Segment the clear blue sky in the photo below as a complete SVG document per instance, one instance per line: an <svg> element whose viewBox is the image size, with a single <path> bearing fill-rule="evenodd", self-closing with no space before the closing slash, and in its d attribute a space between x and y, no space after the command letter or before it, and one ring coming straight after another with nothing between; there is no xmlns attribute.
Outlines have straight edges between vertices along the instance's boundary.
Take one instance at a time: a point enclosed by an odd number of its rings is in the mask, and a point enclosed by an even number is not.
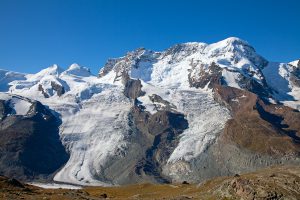
<svg viewBox="0 0 300 200"><path fill-rule="evenodd" d="M300 0L231 0L223 1L211 0L207 1L195 0L105 0L25 0L0 0L0 68L24 72L36 72L52 64L56 63L64 68L75 62L92 69L95 74L109 57L118 57L123 55L127 52L139 47L143 47L155 50L163 50L177 43L195 41L211 43L233 36L239 37L247 41L255 47L258 52L269 60L286 62L300 58Z"/></svg>

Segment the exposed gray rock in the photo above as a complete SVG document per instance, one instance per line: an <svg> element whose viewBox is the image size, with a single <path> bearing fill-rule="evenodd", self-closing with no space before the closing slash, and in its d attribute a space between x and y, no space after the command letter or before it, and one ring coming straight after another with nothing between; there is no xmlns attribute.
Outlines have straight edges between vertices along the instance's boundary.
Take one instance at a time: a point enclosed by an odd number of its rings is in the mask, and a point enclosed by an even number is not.
<svg viewBox="0 0 300 200"><path fill-rule="evenodd" d="M41 91L45 98L49 98L49 96L44 90L43 86L40 84L39 83L38 90L39 91Z"/></svg>
<svg viewBox="0 0 300 200"><path fill-rule="evenodd" d="M293 70L290 74L290 80L292 83L294 85L298 87L300 87L300 60L298 63L298 67L293 67Z"/></svg>
<svg viewBox="0 0 300 200"><path fill-rule="evenodd" d="M189 73L188 77L189 79L189 83L191 87L200 88L204 88L205 86L209 86L207 87L212 88L214 84L224 84L224 82L222 76L222 68L221 68L213 62L210 66L207 67L207 66L198 62L194 63L193 59L191 63L192 68Z"/></svg>
<svg viewBox="0 0 300 200"><path fill-rule="evenodd" d="M100 77L102 77L109 73L113 68L115 65L115 64L121 60L121 58L113 58L115 59L110 58L105 64L103 68L102 67L98 75Z"/></svg>
<svg viewBox="0 0 300 200"><path fill-rule="evenodd" d="M65 88L62 86L52 81L51 82L51 87L54 88L52 89L56 91L58 96L60 96L64 94L65 92Z"/></svg>
<svg viewBox="0 0 300 200"><path fill-rule="evenodd" d="M182 133L184 129L188 128L188 123L183 114L179 113L173 109L177 108L167 101L163 99L158 95L153 95L149 97L152 102L162 103L166 106L162 109L157 109L157 113L151 114L146 111L142 105L138 105L138 101L137 98L144 95L141 82L138 80L130 79L127 73L124 73L122 79L125 86L124 91L124 95L134 101L134 103L129 115L132 129L135 135L140 135L139 141L131 146L138 146L141 151L138 155L139 159L135 164L134 171L130 171L131 177L135 179L151 180L153 182L169 182L170 180L162 174L162 168L166 163L169 157L177 145L178 143L178 136ZM144 144L143 146L139 146L140 143Z"/></svg>
<svg viewBox="0 0 300 200"><path fill-rule="evenodd" d="M124 91L124 95L129 98L134 100L140 96L143 96L145 93L141 90L142 86L141 81L139 80L130 79L127 73L123 77L123 82L125 86Z"/></svg>
<svg viewBox="0 0 300 200"><path fill-rule="evenodd" d="M11 109L8 105L8 103L4 100L0 100L0 120L3 120L7 115L7 114L11 113Z"/></svg>
<svg viewBox="0 0 300 200"><path fill-rule="evenodd" d="M177 109L176 106L165 100L163 98L156 94L152 94L154 95L149 96L149 99L154 103L155 109L156 110L162 110L173 111L177 112L176 109ZM162 104L163 106L160 105Z"/></svg>
<svg viewBox="0 0 300 200"><path fill-rule="evenodd" d="M149 50L144 49L146 48L139 48L131 52L129 52L123 57L119 58L109 59L108 61L100 71L99 73L99 77L101 77L107 74L111 71L112 71L113 69L116 74L116 76L114 80L115 81L122 79L125 75L129 73L129 71L133 68L139 68L140 63L143 62L154 62L158 59L157 58L162 54L160 53Z"/></svg>
<svg viewBox="0 0 300 200"><path fill-rule="evenodd" d="M252 78L251 77L247 77L242 75L240 75L240 80L239 85L241 88L259 95L259 96L264 97L270 97L271 95L271 91L267 85L267 84L263 78L263 85L262 85Z"/></svg>
<svg viewBox="0 0 300 200"><path fill-rule="evenodd" d="M179 140L178 136L182 133L184 129L188 128L188 123L183 114L179 113L175 113L170 111L159 111L152 115L150 113L143 111L142 107L134 106L131 113L133 118L133 121L137 129L141 134L146 136L151 135L151 138L153 138L151 146L146 150L144 158L137 164L135 172L140 175L154 176L156 181L161 182L167 182L171 181L167 177L162 174L162 167L166 164L169 157L177 145Z"/></svg>
<svg viewBox="0 0 300 200"><path fill-rule="evenodd" d="M43 106L40 102L32 101L32 104L26 116L18 115L7 115L7 108L2 106L0 111L6 116L0 120L0 173L9 177L13 177L24 180L29 180L41 178L48 178L68 160L68 156L59 138L59 130L60 120L55 117L49 109Z"/></svg>

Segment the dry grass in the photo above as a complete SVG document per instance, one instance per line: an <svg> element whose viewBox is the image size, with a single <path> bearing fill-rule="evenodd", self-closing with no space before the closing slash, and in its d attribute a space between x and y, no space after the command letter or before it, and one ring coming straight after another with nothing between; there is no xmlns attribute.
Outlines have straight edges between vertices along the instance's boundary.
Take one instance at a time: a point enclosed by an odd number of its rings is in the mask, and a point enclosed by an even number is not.
<svg viewBox="0 0 300 200"><path fill-rule="evenodd" d="M220 177L209 180L199 185L193 184L152 184L148 183L114 187L87 187L80 190L56 189L44 189L33 186L26 185L22 188L8 182L7 178L0 177L0 199L9 199L13 200L20 199L64 200L89 199L93 200L100 199L148 199L207 199L211 200L224 199L279 199L300 199L300 166L280 166L265 169L255 172L233 177Z"/></svg>

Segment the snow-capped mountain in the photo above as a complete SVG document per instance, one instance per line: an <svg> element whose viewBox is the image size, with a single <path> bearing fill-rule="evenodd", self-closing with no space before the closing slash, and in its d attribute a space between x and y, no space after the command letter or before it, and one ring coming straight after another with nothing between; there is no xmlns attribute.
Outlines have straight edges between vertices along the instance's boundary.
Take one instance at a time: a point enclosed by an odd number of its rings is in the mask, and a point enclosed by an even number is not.
<svg viewBox="0 0 300 200"><path fill-rule="evenodd" d="M142 48L128 53L123 57L108 60L105 66L101 68L98 76L93 75L88 68L73 64L66 70L54 65L35 74L23 74L1 70L0 79L1 99L12 102L11 106L15 111L12 115L26 115L26 103L8 99L8 95L16 95L40 102L48 108L61 122L59 129L60 140L69 154L69 159L62 168L58 168L53 178L55 181L83 185L123 184L143 181L164 182L188 180L199 181L213 176L234 174L244 171L249 171L265 166L278 163L299 163L299 153L300 115L298 111L300 107L300 61L288 63L272 63L258 55L250 44L238 38L229 38L213 44L195 43L178 44L162 52L156 52ZM268 138L268 148L256 141ZM277 146L282 140L287 148Z"/></svg>

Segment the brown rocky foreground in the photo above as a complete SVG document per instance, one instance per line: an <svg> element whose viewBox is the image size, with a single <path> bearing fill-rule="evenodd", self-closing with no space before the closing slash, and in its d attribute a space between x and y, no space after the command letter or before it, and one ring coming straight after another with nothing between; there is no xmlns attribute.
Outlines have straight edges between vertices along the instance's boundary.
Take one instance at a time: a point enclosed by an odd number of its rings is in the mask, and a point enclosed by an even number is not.
<svg viewBox="0 0 300 200"><path fill-rule="evenodd" d="M277 166L260 170L255 172L229 177L221 177L209 180L198 185L185 183L179 184L163 184L157 185L145 183L141 184L131 185L116 187L87 187L79 190L61 189L45 189L21 183L15 179L11 179L1 176L0 179L0 199L44 199L58 200L93 199L247 199L300 199L300 166Z"/></svg>

